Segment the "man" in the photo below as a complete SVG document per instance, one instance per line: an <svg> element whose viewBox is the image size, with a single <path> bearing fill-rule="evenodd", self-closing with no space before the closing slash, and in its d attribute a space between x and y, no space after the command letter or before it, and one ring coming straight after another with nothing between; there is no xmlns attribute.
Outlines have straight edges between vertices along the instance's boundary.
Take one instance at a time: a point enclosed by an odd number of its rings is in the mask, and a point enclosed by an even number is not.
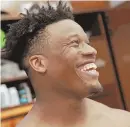
<svg viewBox="0 0 130 127"><path fill-rule="evenodd" d="M48 7L43 7L34 13L28 11L27 15L19 21L12 25L7 36L7 42L6 47L8 51L10 58L18 62L21 62L22 67L24 68L32 84L36 94L36 101L31 110L25 118L20 123L17 127L84 127L130 127L130 113L121 110L115 109L110 108L100 103L94 101L85 97L91 96L102 91L102 87L98 81L99 74L96 70L95 60L97 52L94 48L89 45L89 41L87 36L83 30L80 25L75 22L70 8L65 5L60 1L57 6L57 8L53 8L48 2Z"/></svg>

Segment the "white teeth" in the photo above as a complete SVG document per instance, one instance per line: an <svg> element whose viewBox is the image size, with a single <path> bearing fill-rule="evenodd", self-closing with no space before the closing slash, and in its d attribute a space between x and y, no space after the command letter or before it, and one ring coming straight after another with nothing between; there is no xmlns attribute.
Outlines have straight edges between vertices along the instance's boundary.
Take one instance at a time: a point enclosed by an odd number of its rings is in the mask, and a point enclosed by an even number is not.
<svg viewBox="0 0 130 127"><path fill-rule="evenodd" d="M87 66L84 66L84 71L86 71L88 69Z"/></svg>
<svg viewBox="0 0 130 127"><path fill-rule="evenodd" d="M88 70L92 68L95 69L98 67L93 63L88 63L90 64L86 64L84 67L85 70Z"/></svg>
<svg viewBox="0 0 130 127"><path fill-rule="evenodd" d="M90 64L86 64L81 70L82 72L86 71L90 71L95 72L97 67L94 63L88 63ZM91 69L93 70L90 70Z"/></svg>
<svg viewBox="0 0 130 127"><path fill-rule="evenodd" d="M94 73L97 71L95 70L89 70L89 72Z"/></svg>

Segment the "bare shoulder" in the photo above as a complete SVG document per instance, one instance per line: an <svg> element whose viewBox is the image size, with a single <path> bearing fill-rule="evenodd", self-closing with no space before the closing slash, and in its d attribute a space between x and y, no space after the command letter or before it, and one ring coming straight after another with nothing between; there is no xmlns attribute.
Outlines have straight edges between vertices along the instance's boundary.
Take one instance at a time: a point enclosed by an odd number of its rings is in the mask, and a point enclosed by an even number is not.
<svg viewBox="0 0 130 127"><path fill-rule="evenodd" d="M125 124L129 124L129 127L130 127L130 112L123 110L110 108L111 112L111 115L116 118L116 121L121 121L125 123Z"/></svg>
<svg viewBox="0 0 130 127"><path fill-rule="evenodd" d="M113 123L113 124L123 127L130 127L130 112L124 110L111 108L101 103L93 101L92 99L90 102L91 103L95 106L92 107L96 109L95 112L96 110L98 115L99 113L101 117L101 121L102 120Z"/></svg>

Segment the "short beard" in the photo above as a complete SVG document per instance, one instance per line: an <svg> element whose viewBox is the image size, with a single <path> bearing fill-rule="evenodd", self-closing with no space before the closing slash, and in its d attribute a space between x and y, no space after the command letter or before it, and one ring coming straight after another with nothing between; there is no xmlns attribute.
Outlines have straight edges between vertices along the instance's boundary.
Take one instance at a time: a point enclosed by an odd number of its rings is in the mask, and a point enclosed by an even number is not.
<svg viewBox="0 0 130 127"><path fill-rule="evenodd" d="M103 92L103 88L99 81L96 83L99 83L95 86L97 87L93 87L88 90L88 94L87 98L90 98L95 97L99 95Z"/></svg>

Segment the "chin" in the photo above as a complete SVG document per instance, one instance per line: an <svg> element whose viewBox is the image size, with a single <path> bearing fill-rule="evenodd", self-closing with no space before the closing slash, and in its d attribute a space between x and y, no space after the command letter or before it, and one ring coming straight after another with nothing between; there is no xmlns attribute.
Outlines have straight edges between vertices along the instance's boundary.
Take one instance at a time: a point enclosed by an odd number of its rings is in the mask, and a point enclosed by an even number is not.
<svg viewBox="0 0 130 127"><path fill-rule="evenodd" d="M82 91L81 93L83 97L88 97L95 96L99 96L97 95L103 92L103 88L99 81L98 82L98 78L97 80L95 79L96 80L92 79L94 80L88 80L90 81L86 80L83 81L82 79L82 84L79 85L83 87L81 89Z"/></svg>
<svg viewBox="0 0 130 127"><path fill-rule="evenodd" d="M82 93L84 97L94 96L99 94L103 92L103 88L99 81L98 82L99 73L96 71L93 72L95 73L90 73L89 71L89 73L85 71L85 73L83 70L83 72L79 69L77 69L76 72L79 79L82 83L81 85L84 87L82 87L83 89Z"/></svg>
<svg viewBox="0 0 130 127"><path fill-rule="evenodd" d="M103 92L103 88L99 81L94 82L90 83L89 82L89 86L87 83L88 93L87 97L98 96L98 94L102 93Z"/></svg>

